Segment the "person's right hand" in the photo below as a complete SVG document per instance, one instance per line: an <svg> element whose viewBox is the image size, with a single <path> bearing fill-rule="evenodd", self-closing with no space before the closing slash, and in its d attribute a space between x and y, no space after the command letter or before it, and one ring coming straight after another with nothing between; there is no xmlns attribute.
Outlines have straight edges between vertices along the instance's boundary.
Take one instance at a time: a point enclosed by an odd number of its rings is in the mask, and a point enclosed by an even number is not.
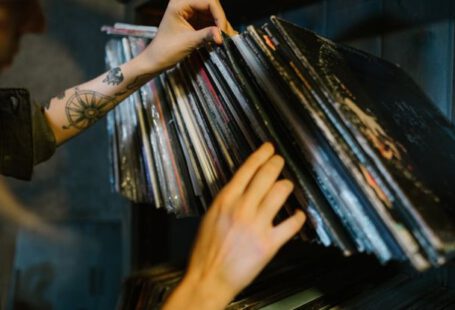
<svg viewBox="0 0 455 310"><path fill-rule="evenodd" d="M276 226L273 225L273 220L294 188L289 180L277 180L284 166L283 158L274 154L274 147L269 143L262 146L259 150L252 154L216 198L203 220L193 251L188 270L182 282L171 296L165 305L165 309L222 309L244 288L253 280L268 263L282 246L300 230L305 221L305 214L300 210L283 222Z"/></svg>
<svg viewBox="0 0 455 310"><path fill-rule="evenodd" d="M170 0L156 37L144 52L148 60L153 62L153 67L161 71L174 65L196 48L205 42L213 42L218 44L222 44L222 38L221 31L225 32L229 35L233 35L236 33L226 18L223 8L218 0Z"/></svg>

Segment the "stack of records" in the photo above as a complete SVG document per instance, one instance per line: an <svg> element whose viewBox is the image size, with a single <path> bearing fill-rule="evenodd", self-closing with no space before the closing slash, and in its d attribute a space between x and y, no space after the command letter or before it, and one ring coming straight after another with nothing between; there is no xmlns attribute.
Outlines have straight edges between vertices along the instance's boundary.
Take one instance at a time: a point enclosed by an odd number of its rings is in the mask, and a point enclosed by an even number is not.
<svg viewBox="0 0 455 310"><path fill-rule="evenodd" d="M293 258L279 259L272 262L253 283L240 293L226 308L230 310L251 309L275 310L290 309L405 309L452 309L455 303L455 290L447 288L438 278L438 270L432 270L422 275L417 275L412 272L398 271L393 266L383 267L370 259L358 256L348 259L341 259L335 255L326 254L324 257L310 258L293 253ZM127 278L124 282L121 296L119 301L118 310L162 309L163 304L181 280L183 275L183 270L170 265L160 265L138 272Z"/></svg>
<svg viewBox="0 0 455 310"><path fill-rule="evenodd" d="M271 141L287 162L283 175L297 185L287 210L297 207L303 208L308 215L312 232L304 236L327 246L337 246L347 255L356 252L374 253L382 263L392 260L408 261L418 270L443 264L455 253L455 192L451 189L455 181L455 130L411 79L398 67L360 51L331 42L309 31L273 17L262 27L248 27L244 33L224 40L223 46L205 46L170 70L153 79L109 117L114 149L113 155L117 187L135 201L147 201L180 215L199 214L207 208L213 198L250 153L265 141ZM136 37L111 40L108 46L108 63L112 68L129 59L145 48L147 39Z"/></svg>

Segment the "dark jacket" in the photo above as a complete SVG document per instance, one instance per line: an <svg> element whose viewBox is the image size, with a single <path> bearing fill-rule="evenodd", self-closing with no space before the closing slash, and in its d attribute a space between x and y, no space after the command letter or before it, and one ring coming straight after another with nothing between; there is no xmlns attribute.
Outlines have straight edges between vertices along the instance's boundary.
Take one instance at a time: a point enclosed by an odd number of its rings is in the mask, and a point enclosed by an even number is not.
<svg viewBox="0 0 455 310"><path fill-rule="evenodd" d="M43 108L36 104L31 102L29 92L23 89L0 89L0 174L13 177L24 180L30 180L35 165L48 159L54 154L56 146L55 138L45 119L43 112Z"/></svg>

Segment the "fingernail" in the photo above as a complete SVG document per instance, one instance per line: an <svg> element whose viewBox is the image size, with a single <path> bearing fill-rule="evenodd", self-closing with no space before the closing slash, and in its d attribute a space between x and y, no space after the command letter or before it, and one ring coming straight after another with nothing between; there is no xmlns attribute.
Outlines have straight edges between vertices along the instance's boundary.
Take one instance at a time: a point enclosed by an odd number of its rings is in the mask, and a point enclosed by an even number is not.
<svg viewBox="0 0 455 310"><path fill-rule="evenodd" d="M281 166L284 166L285 162L284 158L282 156L278 155L274 155L271 160L275 161L275 162Z"/></svg>
<svg viewBox="0 0 455 310"><path fill-rule="evenodd" d="M292 192L294 188L294 184L289 180L284 180L286 181L285 185L286 183L286 188L290 191Z"/></svg>
<svg viewBox="0 0 455 310"><path fill-rule="evenodd" d="M218 27L214 27L210 33L210 38L212 43L218 44L222 43L222 38L220 30Z"/></svg>
<svg viewBox="0 0 455 310"><path fill-rule="evenodd" d="M295 210L295 215L299 214L297 215L300 217L302 217L303 221L306 221L306 215L302 210L298 209Z"/></svg>
<svg viewBox="0 0 455 310"><path fill-rule="evenodd" d="M270 149L271 152L274 152L274 147L272 143L268 142L267 142L263 144L261 148L266 149L266 150Z"/></svg>
<svg viewBox="0 0 455 310"><path fill-rule="evenodd" d="M217 34L218 38L217 42L220 44L222 44L224 40L223 37L222 32L220 28L217 28L218 32Z"/></svg>

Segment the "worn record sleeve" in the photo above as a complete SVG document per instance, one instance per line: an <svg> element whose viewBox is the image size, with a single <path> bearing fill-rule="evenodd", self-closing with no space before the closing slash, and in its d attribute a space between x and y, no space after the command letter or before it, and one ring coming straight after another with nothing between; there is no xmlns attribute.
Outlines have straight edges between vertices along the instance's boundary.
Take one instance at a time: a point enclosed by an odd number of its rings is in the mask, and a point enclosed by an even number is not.
<svg viewBox="0 0 455 310"><path fill-rule="evenodd" d="M122 127L121 145L123 154L121 159L123 164L122 175L122 187L124 191L132 201L137 202L144 201L143 190L144 178L145 180L144 172L141 161L142 150L140 145L137 140L138 124L134 101L130 97L125 100L124 104L118 106L119 110L118 116ZM125 62L130 49L128 38L124 38L121 40L122 56L121 62Z"/></svg>
<svg viewBox="0 0 455 310"><path fill-rule="evenodd" d="M147 190L150 179L149 178L148 167L150 163L150 158L147 157L147 140L144 139L145 133L141 102L137 92L134 93L126 99L128 109L132 112L126 117L131 119L134 124L134 129L133 133L135 149L130 149L131 159L135 158L137 160L130 162L132 171L133 179L135 182L135 189L137 196L136 202L145 202L149 201L147 193ZM134 44L134 40L131 38L124 38L122 41L125 61L130 61L133 57L132 45Z"/></svg>
<svg viewBox="0 0 455 310"><path fill-rule="evenodd" d="M183 152L185 155L194 193L200 200L200 204L202 205L203 209L207 209L210 199L207 186L204 180L201 166L198 160L196 148L197 148L196 143L192 143L192 137L188 128L194 126L188 115L184 115L187 111L189 102L186 99L186 90L180 80L180 76L177 71L179 70L177 68L167 73L169 83L172 85L176 102L173 112L178 128ZM194 128L191 128L191 132L193 132ZM185 119L189 120L186 122Z"/></svg>
<svg viewBox="0 0 455 310"><path fill-rule="evenodd" d="M229 140L231 144L231 150L236 153L235 160L236 167L238 168L252 151L253 150L248 143L244 132L246 132L244 123L243 123L233 105L234 103L230 95L214 65L208 55L204 56L204 65L211 80L218 93L218 99L223 108L227 117L226 120L226 125L229 136ZM240 129L243 127L244 130Z"/></svg>
<svg viewBox="0 0 455 310"><path fill-rule="evenodd" d="M315 100L309 102L312 106L304 105L310 115L326 137L338 154L345 151L349 158L342 154L340 157L345 165L351 166L350 171L366 193L378 213L406 254L413 265L421 270L429 267L427 259L422 255L422 245L418 243L403 222L403 220L392 205L400 205L398 201L391 190L389 185L375 166L362 151L359 144L351 134L338 116L336 110L328 103L334 99L329 98L323 87L314 80L315 71L304 63L299 62L287 46L285 41L274 27L267 24L263 27L268 34L263 36L265 43L283 64L288 66L288 71L284 76L288 78L295 71L295 75L289 84L295 84L293 91L310 93ZM278 72L283 73L283 68Z"/></svg>
<svg viewBox="0 0 455 310"><path fill-rule="evenodd" d="M313 123L325 138L337 155L352 177L378 214L379 220L383 221L394 238L399 244L413 264L418 269L424 269L429 266L421 251L419 245L410 232L405 226L398 214L389 208L394 198L390 196L389 189L385 187L384 180L378 180L378 173L364 155L360 157L356 156L344 139L342 133L338 131L320 104L321 100L315 92L318 88L304 69L298 69L298 63L286 50L285 43L281 37L266 25L267 34L257 29L254 37L265 53L279 74L302 104L297 109L311 117L309 121Z"/></svg>
<svg viewBox="0 0 455 310"><path fill-rule="evenodd" d="M220 117L212 106L214 103L209 93L206 83L209 83L206 73L198 56L194 54L185 64L190 76L189 82L191 83L194 96L195 95L199 118L198 122L200 126L204 126L207 140L208 138L211 142L211 152L212 159L216 164L218 180L228 181L228 176L232 170L233 164L232 158L228 151L228 145L226 142L221 123L223 122L218 122Z"/></svg>
<svg viewBox="0 0 455 310"><path fill-rule="evenodd" d="M248 67L238 49L239 41L244 39L240 36L233 38L233 42L229 39L225 41L225 49L230 63L243 88L253 104L250 106L254 107L254 113L245 113L250 116L257 112L258 117L256 121L261 124L261 128L265 132L257 131L263 140L272 139L280 153L286 158L287 166L283 172L285 177L291 179L294 183L303 185L301 187L297 187L295 191L296 197L302 206L305 206L314 227L322 243L329 246L334 240L337 245L344 244L339 237L344 235L343 230L322 197L316 185L312 185L313 183L305 173L301 173L295 161L291 158L296 152L287 150L292 145L283 143L283 139L286 135L277 123L269 118L267 111L265 111L263 106L272 106L268 103L268 99L256 84L256 78L249 72ZM339 246L344 249L351 248L346 246ZM287 139L287 141L292 141L292 139ZM349 253L349 249L344 252ZM305 193L301 192L305 189ZM306 200L309 196L310 200ZM270 114L275 115L276 113Z"/></svg>
<svg viewBox="0 0 455 310"><path fill-rule="evenodd" d="M167 123L173 138L172 149L176 159L176 165L177 171L182 181L183 188L186 198L186 202L181 204L183 208L179 213L184 216L195 215L199 213L196 206L196 201L200 201L196 197L201 198L200 178L195 169L193 158L186 134L178 109L178 100L177 93L182 93L181 85L175 82L172 72L168 72L161 77L166 86L166 92L169 99L169 111L172 121Z"/></svg>
<svg viewBox="0 0 455 310"><path fill-rule="evenodd" d="M229 117L220 100L217 91L209 77L209 74L205 68L202 60L199 54L192 54L191 61L195 73L195 88L196 90L202 98L201 102L201 106L204 113L206 122L210 126L212 135L214 136L223 157L223 158L227 165L225 171L229 172L228 177L235 171L236 163L239 160L238 155L235 149L231 150L232 146L235 142L235 141L229 129Z"/></svg>
<svg viewBox="0 0 455 310"><path fill-rule="evenodd" d="M146 94L148 86L144 85L140 90L135 92L132 96L134 102L140 130L139 135L141 145L142 143L143 157L142 156L147 183L142 185L146 192L147 202L152 202L156 201L159 203L157 180L157 175L153 158L152 149L150 138L151 124L149 116L147 112L147 108L150 103ZM131 51L130 57L133 58L140 54L146 47L148 41L138 38L130 38L129 40Z"/></svg>
<svg viewBox="0 0 455 310"><path fill-rule="evenodd" d="M198 98L193 88L191 80L182 79L188 91L189 108L186 113L182 114L184 116L190 116L193 122L192 126L187 126L192 138L193 143L197 143L197 156L203 172L204 178L212 196L215 196L221 188L223 183L221 173L221 161L222 159L217 150L216 142L210 134L210 130L208 124L205 122L203 114L199 107ZM180 70L181 74L186 77L188 72L185 70Z"/></svg>
<svg viewBox="0 0 455 310"><path fill-rule="evenodd" d="M157 77L146 84L142 89L144 98L147 97L147 116L150 126L150 130L149 137L152 149L152 154L154 159L155 169L155 178L157 183L153 185L156 187L155 204L156 208L161 208L165 206L165 198L168 194L167 185L165 181L164 167L162 159L162 148L160 144L165 133L162 126L161 105L164 104L165 99L159 89L159 83Z"/></svg>
<svg viewBox="0 0 455 310"><path fill-rule="evenodd" d="M153 104L154 130L156 137L155 144L153 149L157 164L157 169L159 180L159 185L163 201L163 205L169 213L178 211L181 202L181 198L180 194L183 187L178 173L176 160L172 150L171 143L178 143L172 134L173 128L168 127L168 122L172 121L169 111L169 99L166 94L166 90L161 80L161 76L150 82L153 95Z"/></svg>
<svg viewBox="0 0 455 310"><path fill-rule="evenodd" d="M278 110L273 114L276 120L278 116L283 118L282 124L286 124L287 132L292 133L289 141L295 141L298 147L294 152L299 152L304 156L299 158L302 163L305 158L312 163L308 168L313 172L319 181L321 189L325 190L326 197L334 201L341 207L348 208L345 212L339 214L341 219L350 221L348 227L352 229L353 235L360 251L374 252L384 261L390 258L391 253L378 231L362 208L362 203L346 181L346 175L342 175L338 166L334 166L336 158L329 159L327 155L329 150L315 139L307 127L307 123L291 109L290 104L293 100L283 88L281 81L271 72L259 50L255 46L251 39L245 34L245 43L239 42L244 45L242 51L255 77L263 90L271 100L271 106Z"/></svg>
<svg viewBox="0 0 455 310"><path fill-rule="evenodd" d="M326 152L320 147L321 143L318 143L316 138L311 134L315 130L310 130L304 124L308 124L309 121L302 112L299 107L292 103L297 100L289 97L284 101L275 95L275 102L278 103L278 112L282 114L291 129L290 131L294 132L293 137L297 140L299 145L307 150L304 151L305 157L310 158L313 166L311 169L316 169L315 164L316 162L311 154L318 154L316 150L320 150L318 155L320 166L332 166L334 161L320 163L322 159L324 162L328 155L322 156ZM358 225L354 223L353 216L348 208L340 209L340 198L336 198L333 193L336 192L329 184L328 174L323 175L316 173L315 176L319 186L329 200L333 209L337 211L342 221L347 221L345 224L349 229L355 229ZM277 71L268 71L271 77L276 75L278 79L274 79L275 86L269 83L269 87L265 86L264 89L270 89L274 87L273 93L277 93L280 73L284 77L284 70L267 50L265 46L261 41L260 35L258 34L259 30L249 26L248 31L252 38L264 54L262 64L262 66L257 66L258 70L261 70L261 67L266 67L266 57L271 60ZM353 230L352 232L359 244L360 250L362 250L362 238L365 238L362 232ZM266 71L258 73L257 78L260 79L260 76L266 76ZM283 81L289 83L296 83L289 77ZM292 92L292 89L285 89L284 93ZM273 97L272 92L270 92L271 97ZM303 100L308 101L305 97ZM273 70L271 67L269 70Z"/></svg>
<svg viewBox="0 0 455 310"><path fill-rule="evenodd" d="M118 183L117 185L121 194L130 200L135 201L137 197L133 183L130 167L128 164L128 160L130 157L129 149L134 147L129 139L130 135L130 124L126 123L126 119L123 112L127 107L124 105L119 105L114 109L113 114L115 125L115 133L117 133L116 139L117 143L118 177ZM114 68L124 61L124 56L122 40L116 40L114 41L110 41L109 45L110 53L107 53L109 63ZM131 159L135 161L135 158Z"/></svg>
<svg viewBox="0 0 455 310"><path fill-rule="evenodd" d="M184 77L183 81L188 91L188 97L193 114L196 126L199 128L202 135L201 140L207 153L206 154L206 159L209 166L206 166L204 170L205 175L210 176L207 180L212 195L215 196L222 187L228 180L226 173L228 170L227 165L224 160L223 154L218 145L218 141L216 137L212 132L212 128L206 118L203 106L207 103L202 102L206 99L201 94L196 81L196 72L193 67L195 65L191 63L191 59L188 59L183 62L180 72Z"/></svg>
<svg viewBox="0 0 455 310"><path fill-rule="evenodd" d="M278 121L280 118L280 114L273 111L264 111L266 106L268 110L273 107L273 104L267 104L269 97L264 96L264 101L257 101L255 105L273 138L276 139L277 146L280 152L286 159L287 165L292 173L294 180L297 177L298 184L301 184L300 190L305 189L311 196L310 197L318 199L320 203L312 205L317 208L324 208L325 205L319 195L314 197L315 191L308 192L309 188L315 190L315 186L310 184L315 181L311 181L300 166L303 162L301 159L297 160L292 158L300 152L295 149L295 145L289 143L294 140L287 130L282 128L286 121ZM340 236L344 231L338 223L329 207L323 211L313 213L309 212L311 218L316 227L324 225L325 229L316 229L322 241L327 237L323 232L329 232L330 239L339 240L337 244L342 244ZM257 75L253 75L250 79L252 81L259 81L265 72L261 73L262 67L260 63L257 63L257 55L251 52L251 47L244 40L246 39L242 36L233 37L234 42L247 63L249 67L256 62ZM267 88L274 91L273 84ZM268 115L274 115L274 120L270 119ZM289 142L284 143L283 137L289 137L285 140ZM255 92L259 94L264 90L260 90ZM320 217L313 218L312 215L316 215ZM281 127L279 134L276 130ZM292 147L292 151L289 151L289 147ZM252 68L252 72L256 69Z"/></svg>
<svg viewBox="0 0 455 310"><path fill-rule="evenodd" d="M292 124L291 130L298 141L301 138L299 145L308 147L306 156L315 156L317 148L321 154L311 158L311 162L318 158L320 162L318 167L315 171L319 177L327 176L324 182L328 189L337 196L333 196L333 198L338 198L346 208L344 215L351 214L350 221L352 226L356 225L361 229L357 233L368 241L374 251L383 261L387 261L391 256L399 260L402 256L401 249L397 246L395 241L390 235L383 222L377 218L376 214L372 212L369 202L359 190L358 186L353 182L351 177L339 163L339 159L334 155L332 149L328 147L326 141L317 132L316 128L309 128L310 123L306 119L305 115L299 115L300 119L292 111L292 98L288 97L286 101L281 101L278 94L288 94L290 91L278 92L277 86L279 80L273 79L275 82L275 88L273 93L269 91L269 96L274 99L275 104L283 115L286 115L286 121ZM262 65L268 68L268 60L264 54L259 54L259 48L256 55L258 59L262 59ZM249 27L249 33L252 42L254 39L255 31L253 27ZM262 73L256 76L257 80L262 80L266 74L264 70ZM265 80L265 91L273 89L270 79L270 89ZM272 77L275 73L269 68L268 74ZM313 138L313 147L308 145ZM326 162L320 160L324 158L330 159ZM254 48L251 43L249 48ZM381 244L381 237L383 241Z"/></svg>
<svg viewBox="0 0 455 310"><path fill-rule="evenodd" d="M214 75L221 85L225 93L226 103L237 123L248 144L251 151L259 147L259 138L254 134L254 130L250 127L254 126L249 122L249 118L246 116L242 107L242 103L245 104L246 99L244 95L237 85L240 82L236 80L234 74L228 64L224 50L220 47L209 51L214 68Z"/></svg>
<svg viewBox="0 0 455 310"><path fill-rule="evenodd" d="M354 75L352 80L347 78L344 82L348 87L352 87L352 92L364 105L360 108L367 113L363 115L353 105L352 108L359 113L357 119L365 122L365 127L360 127L370 146L375 146L369 154L387 177L403 204L402 210L409 223L414 227L418 226L423 234L417 236L430 242L436 250L453 255L455 250L455 216L454 211L455 196L452 185L455 180L455 131L453 127L431 103L429 99L401 69L376 59L372 60L364 54L359 55L348 49L343 49L343 55ZM362 96L362 90L366 91L365 97ZM376 131L371 134L372 126Z"/></svg>
<svg viewBox="0 0 455 310"><path fill-rule="evenodd" d="M196 105L192 99L191 91L187 87L187 85L184 80L186 76L183 74L181 66L178 66L174 73L180 77L181 88L178 89L183 91L182 92L176 91L176 97L179 102L178 107L182 121L185 126L191 145L190 147L194 150L194 164L200 172L201 187L205 193L208 189L207 200L211 200L211 195L217 192L217 187L212 186L216 180L214 164L210 155L209 147L207 142L204 138L205 136L203 132L204 129L202 124L198 124L197 119Z"/></svg>
<svg viewBox="0 0 455 310"><path fill-rule="evenodd" d="M112 189L120 193L120 170L119 153L118 130L117 126L115 122L116 116L115 118L116 109L107 114L107 127L110 150L109 157L111 164L111 173L110 177ZM118 66L118 60L120 57L118 54L118 50L119 40L111 39L106 45L106 65L107 69L112 69Z"/></svg>
<svg viewBox="0 0 455 310"><path fill-rule="evenodd" d="M213 105L214 111L219 117L218 120L222 122L226 142L229 144L235 169L240 166L240 165L246 157L246 154L248 150L248 145L239 127L240 123L235 119L234 115L235 111L232 109L230 104L228 104L229 100L227 93L218 77L214 67L206 50L199 50L199 55L204 67L206 71L206 77L210 83L208 87L209 92L215 104Z"/></svg>
<svg viewBox="0 0 455 310"><path fill-rule="evenodd" d="M180 215L191 215L190 206L194 199L191 194L192 186L184 155L181 149L181 147L175 120L172 111L175 107L175 98L171 88L171 86L165 74L160 75L160 81L168 104L162 106L162 112L165 122L165 129L167 133L168 140L164 141L167 152L165 158L163 158L167 163L167 173L168 181L172 187L170 187L172 196L168 196L168 202L169 210Z"/></svg>
<svg viewBox="0 0 455 310"><path fill-rule="evenodd" d="M293 25L274 19L278 29L287 35L288 43L298 56L306 61L314 64L322 82L328 85L329 90L337 100L334 104L337 111L370 158L381 172L403 204L400 210L422 244L430 244L435 250L451 254L454 250L454 221L453 206L455 192L451 189L455 175L455 137L453 127L448 123L411 79L399 68L379 59L358 51L331 43ZM436 257L438 263L442 262L442 257Z"/></svg>

